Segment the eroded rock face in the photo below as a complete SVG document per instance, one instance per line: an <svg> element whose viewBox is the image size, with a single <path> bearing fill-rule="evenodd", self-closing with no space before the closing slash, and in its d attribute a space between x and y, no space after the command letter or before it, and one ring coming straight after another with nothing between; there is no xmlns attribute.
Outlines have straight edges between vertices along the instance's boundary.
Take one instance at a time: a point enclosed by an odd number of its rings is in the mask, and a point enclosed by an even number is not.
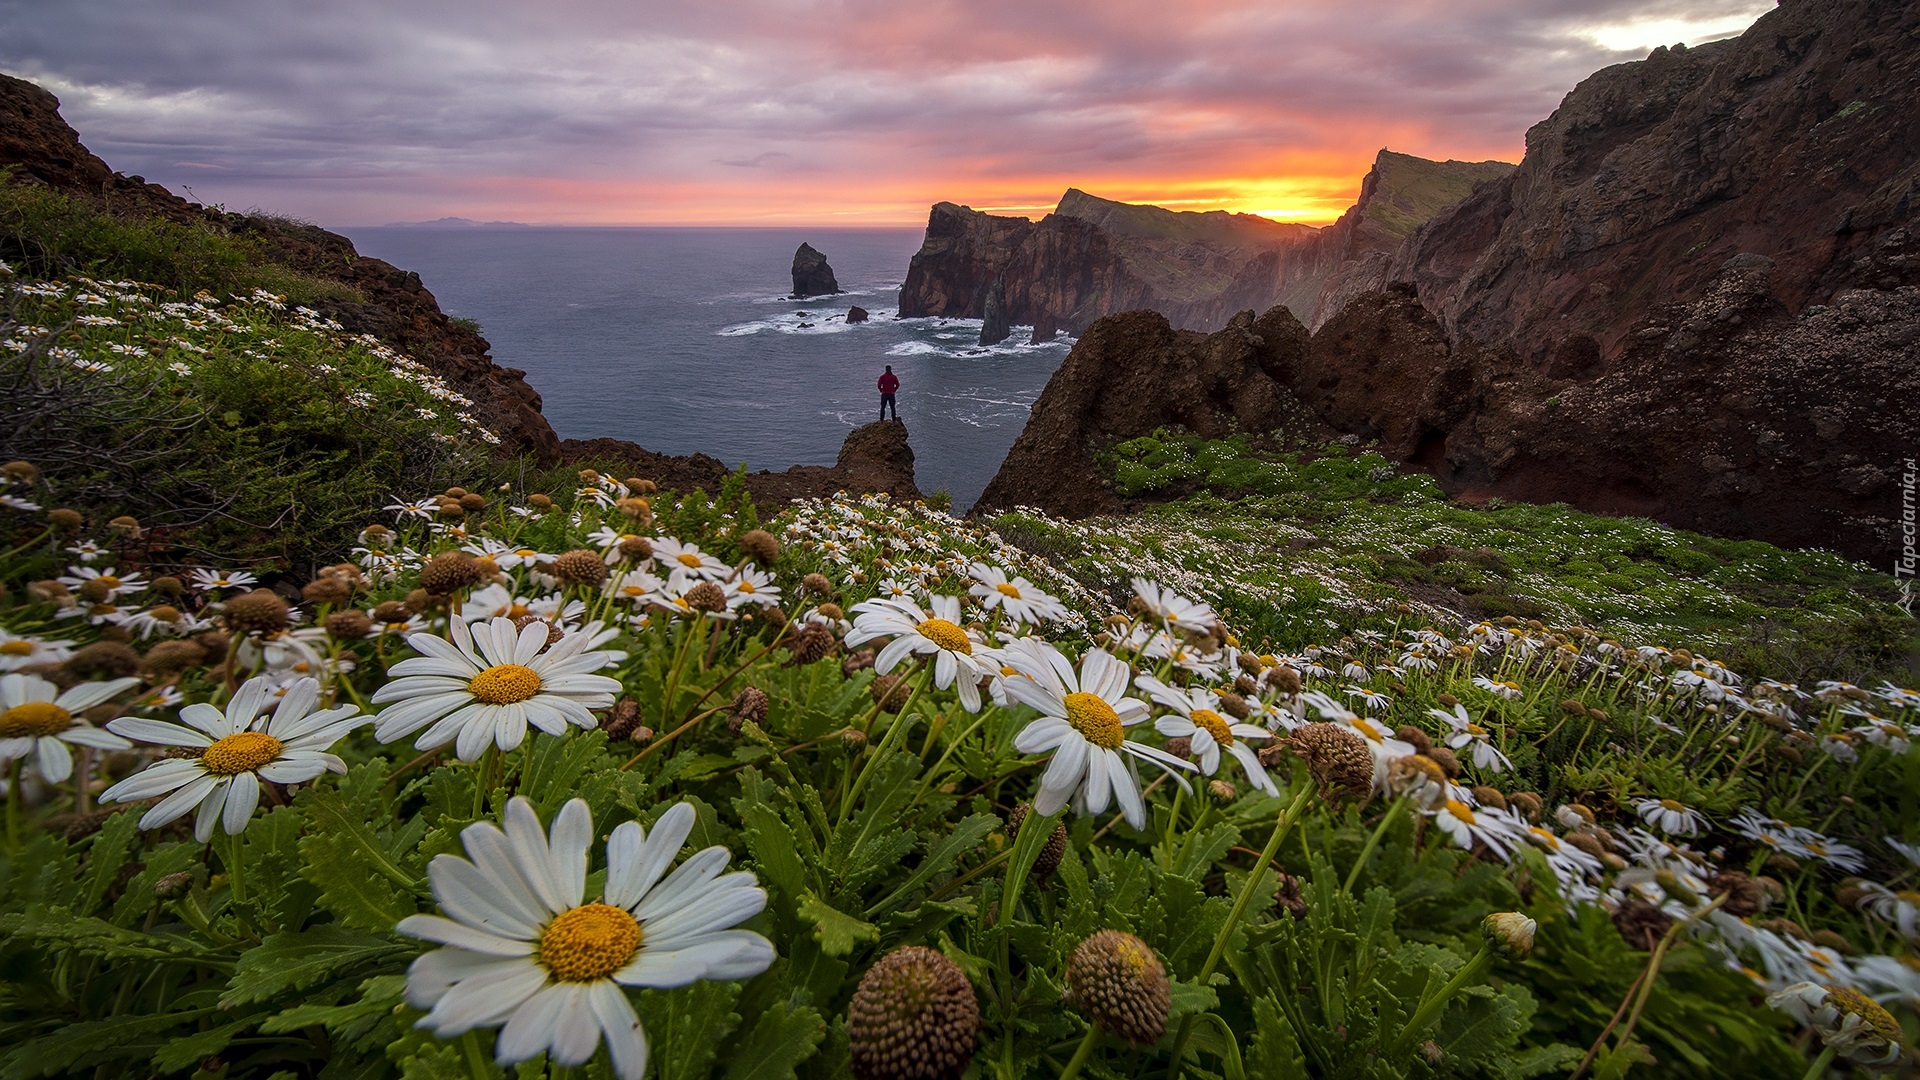
<svg viewBox="0 0 1920 1080"><path fill-rule="evenodd" d="M1377 440L1388 457L1430 471L1460 496L1567 502L1594 512L1648 516L1672 525L1796 546L1827 547L1886 569L1894 553L1900 467L1920 439L1920 241L1913 218L1920 201L1920 7L1867 0L1788 0L1739 38L1606 69L1585 81L1531 133L1522 166L1420 225L1390 256L1376 250L1347 261L1323 286L1318 328L1279 383L1331 430ZM1130 314L1093 325L1048 387L981 505L1029 504L1068 514L1113 508L1113 495L1090 491L1094 453L1153 425L1221 415L1218 394L1177 380L1204 351L1243 349L1237 330L1170 345ZM1099 404L1150 395L1151 409Z"/></svg>
<svg viewBox="0 0 1920 1080"><path fill-rule="evenodd" d="M793 285L792 297L797 299L816 296L837 294L842 291L824 254L803 242L796 251L791 270Z"/></svg>
<svg viewBox="0 0 1920 1080"><path fill-rule="evenodd" d="M1225 326L1238 311L1286 304L1303 322L1314 320L1329 280L1359 259L1382 260L1415 225L1467 195L1477 183L1506 175L1513 167L1501 162L1435 162L1382 150L1364 181L1359 201L1336 224L1319 229L1242 214L1175 212L1152 206L1118 203L1071 188L1042 221L996 217L946 202L934 206L922 248L913 258L901 294L901 315L986 318L990 296L1000 295L1008 322L1078 331L1104 315L1139 309L1159 310L1176 327L1211 331Z"/></svg>
<svg viewBox="0 0 1920 1080"><path fill-rule="evenodd" d="M59 116L57 97L29 82L0 74L0 166L17 165L14 182L38 184L103 200L107 205L187 223L205 224L262 241L276 258L305 273L341 282L361 292L365 302L315 304L354 333L369 333L416 358L475 402L474 414L515 450L530 452L547 464L559 459L559 440L540 412L541 396L524 381L524 371L493 364L486 339L449 319L415 274L357 254L348 238L316 227L274 218L225 213L181 199L163 187L116 173L82 145L76 132Z"/></svg>
<svg viewBox="0 0 1920 1080"><path fill-rule="evenodd" d="M1083 334L1035 403L1030 420L974 509L1006 509L1025 504L1072 516L1121 510L1123 503L1104 482L1096 455L1115 443L1175 424L1209 437L1223 437L1237 431L1264 434L1298 416L1299 405L1290 389L1308 355L1308 332L1287 309L1278 306L1256 321L1251 311L1239 313L1226 328L1211 335L1174 328L1163 314L1136 310L1098 320Z"/></svg>
<svg viewBox="0 0 1920 1080"><path fill-rule="evenodd" d="M885 492L898 499L913 500L923 497L914 480L914 458L905 424L896 420L874 422L854 429L846 436L834 466L795 465L782 472L762 471L747 475L747 489L761 506L774 507L796 498L828 497L841 490L857 494ZM563 449L567 463L617 469L620 476L635 475L679 491L700 487L713 494L731 470L719 460L706 454L677 456L655 453L626 440L599 438L588 440L564 440Z"/></svg>

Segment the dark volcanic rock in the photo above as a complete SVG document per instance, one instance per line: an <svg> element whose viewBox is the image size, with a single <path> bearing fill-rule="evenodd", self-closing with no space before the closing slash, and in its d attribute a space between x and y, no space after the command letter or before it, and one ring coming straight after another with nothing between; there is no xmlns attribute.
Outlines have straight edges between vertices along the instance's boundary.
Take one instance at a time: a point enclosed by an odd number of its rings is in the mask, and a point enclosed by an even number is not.
<svg viewBox="0 0 1920 1080"><path fill-rule="evenodd" d="M792 499L829 496L842 490L854 493L885 492L898 499L915 500L922 497L914 481L914 457L904 423L896 420L873 422L848 433L834 466L795 465L782 472L763 471L747 475L747 488L762 506L776 506ZM708 455L674 456L655 453L626 440L599 438L588 440L566 440L562 445L567 463L615 470L620 475L635 475L681 491L699 487L713 493L731 470L723 463Z"/></svg>
<svg viewBox="0 0 1920 1080"><path fill-rule="evenodd" d="M493 364L486 339L449 319L415 274L357 254L348 238L313 226L265 216L230 214L187 201L159 186L116 173L82 145L76 132L60 117L55 96L32 83L0 74L0 167L18 165L13 182L39 184L95 199L117 211L153 215L257 239L274 258L298 270L352 287L365 298L364 302L325 302L314 305L356 333L369 333L416 358L475 402L474 415L500 435L510 449L528 452L547 464L558 459L559 440L540 412L541 398L524 380L522 371Z"/></svg>
<svg viewBox="0 0 1920 1080"><path fill-rule="evenodd" d="M1886 568L1893 552L1899 469L1920 436L1920 238L1913 220L1920 198L1920 6L1859 0L1787 0L1741 37L1602 70L1581 84L1530 136L1521 167L1416 228L1390 257L1376 250L1347 262L1323 287L1321 323L1289 374L1272 374L1330 428L1379 441L1383 454L1430 471L1461 496L1568 502L1591 511L1649 516L1676 526L1797 546L1828 547ZM1218 415L1217 399L1178 378L1203 350L1247 348L1232 328L1202 343L1152 335L1130 314L1093 325L1049 385L982 505L1026 503L1069 514L1107 508L1114 498L1089 489L1093 450L1184 414ZM1170 364L1165 384L1146 369Z"/></svg>
<svg viewBox="0 0 1920 1080"><path fill-rule="evenodd" d="M1438 210L1462 199L1480 182L1504 176L1513 166L1498 162L1434 162L1382 150L1362 186L1360 200L1340 221L1323 229L1224 212L1192 213L1107 201L1070 188L1053 213L1038 221L996 217L946 202L933 207L922 247L912 260L901 293L901 315L982 318L994 282L1003 281L1007 320L1036 326L1046 317L1057 327L1077 331L1103 315L1134 309L1160 310L1177 328L1220 329L1237 311L1288 304L1303 321L1313 319L1328 279L1360 259L1382 260L1407 233Z"/></svg>
<svg viewBox="0 0 1920 1080"><path fill-rule="evenodd" d="M1040 344L1053 341L1059 332L1057 322L1051 314L1042 313L1034 319L1029 344Z"/></svg>
<svg viewBox="0 0 1920 1080"><path fill-rule="evenodd" d="M836 294L842 291L824 254L803 242L796 251L792 264L793 298L799 298Z"/></svg>
<svg viewBox="0 0 1920 1080"><path fill-rule="evenodd" d="M1007 339L1011 333L1006 311L1004 280L997 280L988 292L984 307L982 327L978 344L985 346L997 344Z"/></svg>
<svg viewBox="0 0 1920 1080"><path fill-rule="evenodd" d="M867 310L857 305L850 307L845 320L850 325L864 323L869 320L869 314Z"/></svg>
<svg viewBox="0 0 1920 1080"><path fill-rule="evenodd" d="M1308 332L1286 308L1275 307L1257 321L1248 310L1213 335L1174 329L1164 315L1146 310L1098 319L1076 343L1033 407L1031 418L976 505L976 511L1033 505L1055 513L1078 515L1118 510L1122 505L1098 472L1096 454L1115 443L1175 424L1208 437L1223 437L1236 431L1265 434L1289 422L1301 409L1289 388L1308 355Z"/></svg>

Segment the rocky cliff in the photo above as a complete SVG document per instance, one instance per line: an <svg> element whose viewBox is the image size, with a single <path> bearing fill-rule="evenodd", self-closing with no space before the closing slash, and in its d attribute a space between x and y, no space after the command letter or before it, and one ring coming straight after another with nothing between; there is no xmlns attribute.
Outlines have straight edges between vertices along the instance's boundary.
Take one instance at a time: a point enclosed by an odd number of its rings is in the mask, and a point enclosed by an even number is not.
<svg viewBox="0 0 1920 1080"><path fill-rule="evenodd" d="M1385 257L1407 233L1434 213L1468 195L1477 183L1503 176L1513 167L1499 162L1435 162L1382 150L1362 185L1360 200L1338 222L1322 229L1242 214L1177 212L1153 206L1113 202L1070 188L1052 213L1039 221L997 217L947 202L934 206L922 248L913 258L901 293L901 315L985 318L989 298L1004 289L1003 311L1011 323L1079 331L1104 314L1141 309L1160 311L1177 327L1202 330L1223 328L1237 311L1285 304L1303 321L1313 321L1328 279L1358 259Z"/></svg>
<svg viewBox="0 0 1920 1080"><path fill-rule="evenodd" d="M1384 453L1433 473L1458 495L1572 503L1589 510L1650 516L1680 526L1798 546L1825 546L1885 566L1892 553L1900 465L1920 440L1920 240L1913 235L1920 164L1920 7L1863 0L1787 0L1739 38L1608 68L1582 82L1530 136L1522 165L1411 230L1393 251L1352 258L1328 277L1305 356L1279 382L1331 429L1379 440ZM1152 418L1076 413L1050 387L980 505L1028 504L1081 513L1090 501L1071 472L1099 445L1150 430ZM1055 380L1085 380L1076 393L1119 399L1144 390L1163 347L1103 327L1090 328ZM1156 415L1222 407L1191 386L1155 406ZM1231 330L1180 348L1189 357L1236 345Z"/></svg>
<svg viewBox="0 0 1920 1080"><path fill-rule="evenodd" d="M356 253L348 238L313 226L267 216L232 214L193 203L139 177L116 173L82 144L77 134L58 114L58 98L35 84L0 74L0 168L14 167L10 182L40 184L92 198L111 210L206 225L260 241L273 259L307 274L337 281L357 291L365 300L319 305L354 333L369 333L414 356L475 402L475 414L514 449L528 452L549 463L559 458L559 439L540 412L541 397L524 379L524 371L494 364L485 338L448 318L416 274Z"/></svg>
<svg viewBox="0 0 1920 1080"><path fill-rule="evenodd" d="M841 290L824 253L803 242L797 249L792 263L791 272L793 286L792 299L802 299L817 296L838 294Z"/></svg>

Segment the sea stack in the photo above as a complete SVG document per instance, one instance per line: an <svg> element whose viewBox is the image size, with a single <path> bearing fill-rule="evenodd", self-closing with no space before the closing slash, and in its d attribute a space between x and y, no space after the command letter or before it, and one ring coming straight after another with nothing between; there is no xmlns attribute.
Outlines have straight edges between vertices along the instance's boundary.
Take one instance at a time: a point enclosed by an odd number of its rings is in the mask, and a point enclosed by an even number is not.
<svg viewBox="0 0 1920 1080"><path fill-rule="evenodd" d="M824 254L803 242L796 251L792 265L793 299L836 294L842 291Z"/></svg>
<svg viewBox="0 0 1920 1080"><path fill-rule="evenodd" d="M864 323L869 320L869 314L867 310L857 305L850 307L845 319L848 325Z"/></svg>
<svg viewBox="0 0 1920 1080"><path fill-rule="evenodd" d="M997 278L987 295L984 306L982 327L978 344L984 346L995 345L1007 339L1011 333L1006 311L1004 278Z"/></svg>

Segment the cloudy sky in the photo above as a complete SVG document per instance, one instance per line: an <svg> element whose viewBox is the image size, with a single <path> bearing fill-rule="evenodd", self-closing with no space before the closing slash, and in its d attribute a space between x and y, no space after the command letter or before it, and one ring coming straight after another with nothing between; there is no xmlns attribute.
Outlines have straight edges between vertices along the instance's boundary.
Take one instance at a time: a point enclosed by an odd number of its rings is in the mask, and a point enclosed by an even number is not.
<svg viewBox="0 0 1920 1080"><path fill-rule="evenodd" d="M88 146L117 168L234 209L260 207L336 226L458 216L564 224L918 224L941 198L1011 213L1044 213L1066 187L1187 209L1233 209L1321 224L1340 213L1380 147L1436 158L1518 160L1525 131L1594 69L1643 56L1651 46L1732 36L1773 5L1772 0L718 0L0 0L0 70L47 85Z"/></svg>

